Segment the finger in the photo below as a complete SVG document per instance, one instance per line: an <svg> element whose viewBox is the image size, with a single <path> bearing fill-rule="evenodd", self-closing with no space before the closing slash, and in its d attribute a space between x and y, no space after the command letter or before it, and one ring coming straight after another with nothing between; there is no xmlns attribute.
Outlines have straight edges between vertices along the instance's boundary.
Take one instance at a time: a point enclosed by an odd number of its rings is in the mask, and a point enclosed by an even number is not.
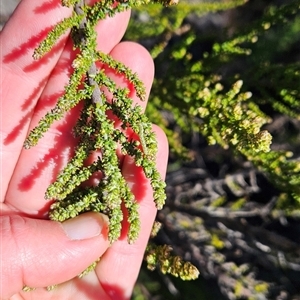
<svg viewBox="0 0 300 300"><path fill-rule="evenodd" d="M1 125L1 142L6 175L3 179L2 185L4 192L19 155L35 104L48 80L48 77L60 56L66 41L67 35L63 36L53 50L41 62L37 63L32 58L34 49L46 36L53 26L64 18L70 15L70 9L61 6L59 0L52 1L50 6L48 1L22 0L19 5L1 33L0 38L1 50L0 54L1 64L1 108L2 112Z"/></svg>
<svg viewBox="0 0 300 300"><path fill-rule="evenodd" d="M148 179L147 181L139 168L135 166L131 158L126 157L123 166L123 173L135 196L140 205L139 212L141 223L141 228L138 240L134 244L129 245L126 239L122 239L116 242L106 251L96 269L101 284L106 293L114 299L129 299L131 294L139 272L145 250L156 214L156 209L153 200L153 192ZM168 144L164 133L158 128L154 126L154 131L157 137L158 145L157 166L163 180L165 177L168 153Z"/></svg>
<svg viewBox="0 0 300 300"><path fill-rule="evenodd" d="M145 48L138 44L133 42L122 42L117 45L113 49L110 54L116 60L121 62L138 75L138 77L143 83L145 87L145 95L146 93L145 101L142 101L137 95L131 84L126 79L123 74L119 74L112 70L108 69L106 73L112 79L116 82L119 87L127 88L130 92L129 96L133 101L133 105L139 105L145 110L147 103L148 97L150 93L154 75L154 68L153 61L148 52Z"/></svg>
<svg viewBox="0 0 300 300"><path fill-rule="evenodd" d="M26 218L19 216L3 216L0 218L1 226L1 241L0 248L2 264L1 267L1 274L0 291L1 299L8 299L15 294L21 291L24 285L35 288L48 286L67 281L79 274L99 257L102 255L109 245L107 238L108 228L107 216L96 213L87 213L62 223Z"/></svg>
<svg viewBox="0 0 300 300"><path fill-rule="evenodd" d="M57 174L66 164L73 153L76 142L72 133L72 129L76 122L78 117L80 107L76 107L61 120L52 125L50 129L39 142L36 146L28 150L22 150L16 167L10 182L8 191L6 195L6 203L29 214L34 214L42 217L43 214L48 211L50 204L43 201L46 188L55 180ZM73 44L69 41L57 64L37 105L30 125L30 129L36 126L40 119L45 115L47 111L54 106L57 99L63 92L72 71L71 64L73 57L71 53ZM129 17L129 12L124 12L99 23L97 27L99 49L106 52L111 50L119 41L126 28ZM26 196L27 202L21 200Z"/></svg>
<svg viewBox="0 0 300 300"><path fill-rule="evenodd" d="M2 118L1 131L5 133L1 136L3 147L3 155L5 163L6 179L2 184L3 188L1 192L3 196L7 188L7 184L14 169L17 160L21 154L23 143L28 130L36 126L40 118L45 115L46 111L53 107L59 96L63 94L64 87L67 83L71 72L72 72L71 63L74 57L71 40L65 47L66 39L61 39L50 53L43 58L37 61L33 61L32 54L34 49L45 36L41 36L37 35L39 39L35 44L25 51L28 55L24 57L22 56L12 63L7 62L4 67L4 73L2 85L8 87L18 87L4 90L2 97L3 100L2 111L6 111ZM108 52L119 42L123 35L127 26L130 15L129 11L117 15L113 18L108 18L100 22L96 29L98 32L98 48L104 52ZM0 37L4 43L8 38L7 32L10 33L15 29L14 22L12 25L7 27L6 34ZM56 6L60 6L59 1L56 0L47 6L51 12ZM44 3L33 10L39 12L48 5ZM37 150L38 153L43 153L48 148L46 143L42 151ZM53 130L52 135L60 134L60 131ZM7 55L3 54L4 61L8 60ZM70 135L66 137L66 144L68 144ZM46 17L42 24L45 26L45 20L49 16L45 13ZM29 2L29 0L23 0L22 2ZM17 68L11 67L17 64ZM18 17L17 13L13 20ZM40 94L41 97L37 105ZM13 49L12 52L17 51Z"/></svg>

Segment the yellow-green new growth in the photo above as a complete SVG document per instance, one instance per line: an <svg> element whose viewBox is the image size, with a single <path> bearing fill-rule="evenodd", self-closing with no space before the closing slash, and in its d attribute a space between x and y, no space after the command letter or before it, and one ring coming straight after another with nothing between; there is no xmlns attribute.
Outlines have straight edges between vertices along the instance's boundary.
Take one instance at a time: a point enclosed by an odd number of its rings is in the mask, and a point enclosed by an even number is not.
<svg viewBox="0 0 300 300"><path fill-rule="evenodd" d="M197 268L188 262L184 262L180 256L175 256L171 254L172 249L173 248L167 245L159 246L154 246L148 245L147 253L146 257L147 265L148 269L153 270L158 266L163 274L170 274L183 280L192 280L198 278L199 272Z"/></svg>

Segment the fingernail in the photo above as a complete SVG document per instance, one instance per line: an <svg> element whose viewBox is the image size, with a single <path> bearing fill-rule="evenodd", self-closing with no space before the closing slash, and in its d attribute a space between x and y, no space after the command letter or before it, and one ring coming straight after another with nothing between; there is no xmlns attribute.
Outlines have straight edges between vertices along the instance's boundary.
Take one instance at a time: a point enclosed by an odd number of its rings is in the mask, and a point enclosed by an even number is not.
<svg viewBox="0 0 300 300"><path fill-rule="evenodd" d="M74 240L82 240L92 238L98 236L102 233L104 227L108 227L108 216L98 213L86 213L76 217L68 220L62 223L62 227L69 239Z"/></svg>

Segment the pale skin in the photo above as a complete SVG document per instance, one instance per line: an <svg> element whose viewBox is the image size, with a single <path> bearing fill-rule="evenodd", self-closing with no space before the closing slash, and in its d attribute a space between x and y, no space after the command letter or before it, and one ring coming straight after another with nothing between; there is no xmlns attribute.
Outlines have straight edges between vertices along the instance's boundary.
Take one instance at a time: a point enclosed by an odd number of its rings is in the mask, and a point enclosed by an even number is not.
<svg viewBox="0 0 300 300"><path fill-rule="evenodd" d="M62 120L54 124L36 147L26 150L22 147L28 131L34 127L42 116L50 109L61 94L71 72L72 49L69 37L65 34L50 55L40 61L33 61L32 54L34 49L42 39L49 28L65 17L70 15L70 9L60 7L60 0L50 1L23 0L1 33L0 41L1 49L1 150L1 211L0 254L1 258L0 299L103 299L130 299L139 271L145 249L156 213L150 186L143 176L136 176L139 172L129 157L120 157L122 164L122 171L130 186L138 187L137 199L140 204L141 230L138 240L132 245L128 245L126 238L126 224L121 239L110 246L107 237L107 219L98 213L87 213L70 221L66 221L64 225L47 219L47 213L50 203L44 199L45 190L59 172L66 164L71 155L76 143L71 131L79 111L78 106ZM99 48L133 69L145 84L148 98L153 78L154 70L152 59L145 49L134 43L120 42L128 23L130 11L101 22L97 28ZM165 135L158 127L153 126L158 142L157 166L163 178L166 170L168 147ZM81 279L75 277L98 257L102 257L95 270ZM123 77L110 74L122 86L127 85ZM34 292L22 292L23 285L37 288ZM49 293L44 287L59 283L58 287ZM147 102L142 102L132 93L135 102L145 107Z"/></svg>

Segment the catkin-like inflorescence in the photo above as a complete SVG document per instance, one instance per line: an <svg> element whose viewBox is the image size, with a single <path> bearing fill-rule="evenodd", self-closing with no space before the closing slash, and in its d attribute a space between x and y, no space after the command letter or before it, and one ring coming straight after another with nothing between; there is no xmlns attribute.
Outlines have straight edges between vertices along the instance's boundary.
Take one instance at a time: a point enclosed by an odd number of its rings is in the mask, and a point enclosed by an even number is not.
<svg viewBox="0 0 300 300"><path fill-rule="evenodd" d="M57 24L35 51L34 58L38 59L50 50L61 35L70 30L75 49L78 53L72 64L74 70L66 87L64 95L58 99L56 106L41 119L37 127L31 131L25 143L25 148L33 147L55 121L60 120L67 112L81 101L84 101L82 112L74 129L74 134L78 140L78 145L72 158L46 191L46 199L54 200L49 215L52 220L62 221L72 218L81 213L92 210L106 213L110 219L110 225L109 238L111 242L117 240L120 235L123 216L121 206L123 201L128 213L128 219L129 225L128 240L131 244L138 236L140 225L137 202L122 174L121 165L116 151L120 148L123 155L130 155L135 159L136 165L143 168L145 176L149 179L153 189L154 200L158 208L162 208L165 200L164 183L161 179L155 163L157 149L157 145L151 124L143 112L140 106L134 105L127 89L118 87L115 82L106 75L103 69L99 69L96 65L103 65L124 76L135 89L136 94L141 100L145 100L145 88L138 76L122 63L115 60L110 56L97 50L96 33L94 27L99 20L115 14L136 5L148 3L150 1L121 1L117 4L112 0L99 1L91 5L86 5L84 1L66 0L61 3L66 6L74 6L73 15ZM112 99L107 99L101 89L105 89L112 95ZM87 158L95 157L91 163L87 164ZM120 125L117 129L115 123L116 119ZM93 184L89 183L93 177ZM131 135L126 134L131 131Z"/></svg>
<svg viewBox="0 0 300 300"><path fill-rule="evenodd" d="M139 206L133 193L122 173L122 168L119 154L131 156L137 167L141 167L153 190L153 199L158 209L162 208L165 202L165 184L162 180L156 166L157 143L155 135L152 130L152 125L140 106L134 104L129 94L129 90L118 86L99 66L105 66L124 76L130 86L135 88L135 93L140 100L145 100L145 87L136 74L122 63L117 61L107 54L97 50L97 35L94 27L98 21L134 6L148 4L151 0L129 0L116 2L112 0L98 1L88 6L84 0L62 0L62 5L74 8L72 16L63 20L52 29L46 38L34 52L33 58L38 59L51 50L60 37L69 31L77 54L72 63L73 70L68 83L65 87L65 93L58 100L54 108L47 113L30 133L24 144L24 148L29 148L37 144L40 139L55 121L62 119L71 109L81 102L83 107L73 131L78 143L73 156L45 193L45 198L53 201L49 213L50 219L62 222L88 211L102 212L109 216L109 240L114 243L120 236L124 217L123 209L127 209L126 218L129 228L127 236L129 243L133 243L138 237L140 230ZM183 279L195 279L198 275L197 270L191 264L183 262L181 258L169 255L170 248L154 250L152 247L149 258L158 256L158 260L152 259L154 264L159 263L164 273L170 273ZM177 0L153 0L153 2L169 5L175 4ZM96 261L78 276L81 277L94 268ZM104 90L111 95L108 99Z"/></svg>

